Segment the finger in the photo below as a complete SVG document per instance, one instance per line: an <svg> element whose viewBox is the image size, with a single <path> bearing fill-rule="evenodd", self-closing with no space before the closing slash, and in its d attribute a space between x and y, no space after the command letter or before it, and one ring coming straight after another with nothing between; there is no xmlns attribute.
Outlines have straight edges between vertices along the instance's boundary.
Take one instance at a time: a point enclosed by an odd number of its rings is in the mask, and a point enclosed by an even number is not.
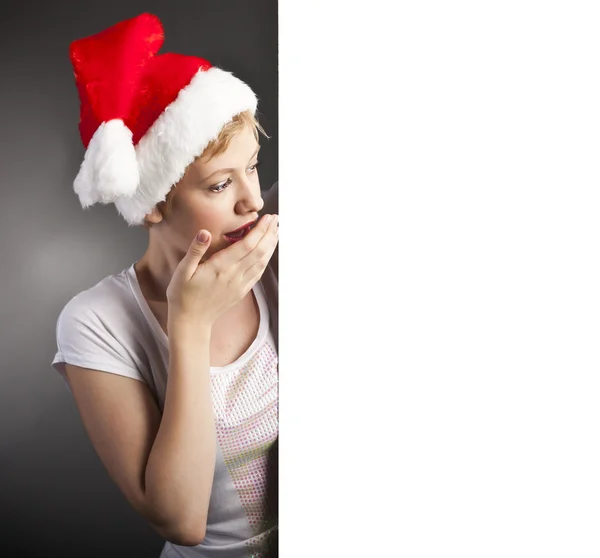
<svg viewBox="0 0 600 558"><path fill-rule="evenodd" d="M272 256L277 244L269 253L254 264L245 272L242 279L243 289L244 292L248 292L261 278L265 271L269 261Z"/></svg>
<svg viewBox="0 0 600 558"><path fill-rule="evenodd" d="M192 241L186 254L183 259L185 263L186 274L188 279L193 275L211 243L211 235L209 231L203 229L200 230Z"/></svg>
<svg viewBox="0 0 600 558"><path fill-rule="evenodd" d="M260 242L253 251L248 254L240 263L240 267L243 271L241 273L241 277L243 281L250 280L258 274L262 274L277 247L279 234L278 231L278 219L275 219L271 224L267 233L263 237Z"/></svg>
<svg viewBox="0 0 600 558"><path fill-rule="evenodd" d="M220 252L224 254L224 258L226 257L231 263L238 262L248 254L252 250L253 250L260 241L269 230L271 222L277 216L273 215L264 215L258 222L256 226L241 240L235 243L231 246Z"/></svg>

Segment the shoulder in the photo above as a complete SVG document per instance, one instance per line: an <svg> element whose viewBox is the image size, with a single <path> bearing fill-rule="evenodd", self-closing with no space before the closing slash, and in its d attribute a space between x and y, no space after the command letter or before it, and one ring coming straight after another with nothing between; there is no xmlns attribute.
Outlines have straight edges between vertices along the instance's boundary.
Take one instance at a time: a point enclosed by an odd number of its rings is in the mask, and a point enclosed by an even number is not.
<svg viewBox="0 0 600 558"><path fill-rule="evenodd" d="M278 180L267 190L263 192L263 198L264 206L262 210L261 209L261 214L278 214Z"/></svg>
<svg viewBox="0 0 600 558"><path fill-rule="evenodd" d="M140 339L144 332L139 314L136 310L136 302L127 282L126 274L122 272L104 278L94 286L75 295L64 306L57 320L56 333L58 352L53 362L60 371L64 371L63 362L82 367L113 372L132 377L140 378L139 370L143 368L144 357L140 353Z"/></svg>
<svg viewBox="0 0 600 558"><path fill-rule="evenodd" d="M278 303L278 276L276 267L273 261L271 260L265 269L261 278L260 282L264 290L267 299L272 299L273 303Z"/></svg>
<svg viewBox="0 0 600 558"><path fill-rule="evenodd" d="M111 347L122 351L121 347L133 347L139 345L138 339L145 331L137 303L129 285L126 270L120 273L106 277L93 286L75 295L65 304L58 317L56 324L56 333L59 345L65 348L76 346L89 350L92 346L98 350Z"/></svg>
<svg viewBox="0 0 600 558"><path fill-rule="evenodd" d="M260 213L261 215L268 214L279 214L278 193L278 180L269 189L263 193L263 197L264 205ZM278 274L278 248L277 246L272 256L268 266L263 277L263 283L270 286L266 288L277 288Z"/></svg>
<svg viewBox="0 0 600 558"><path fill-rule="evenodd" d="M78 293L67 302L60 313L59 320L76 319L80 321L84 319L98 319L102 316L107 317L113 316L122 317L128 314L127 310L134 301L129 285L125 270L119 273L107 276L93 286Z"/></svg>

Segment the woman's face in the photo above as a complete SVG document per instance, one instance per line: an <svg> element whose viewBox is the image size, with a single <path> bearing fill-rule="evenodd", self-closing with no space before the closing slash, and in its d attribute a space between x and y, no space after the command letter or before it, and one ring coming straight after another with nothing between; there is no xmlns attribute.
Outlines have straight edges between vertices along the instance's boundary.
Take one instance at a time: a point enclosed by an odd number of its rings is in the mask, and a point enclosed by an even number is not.
<svg viewBox="0 0 600 558"><path fill-rule="evenodd" d="M172 207L166 218L161 218L157 210L153 211L151 220L159 223L153 227L166 243L182 256L187 252L191 242L200 229L207 229L211 234L211 242L205 258L235 242L235 237L227 237L228 233L256 220L263 205L257 167L259 145L252 128L246 127L234 136L227 150L207 161L201 158L189 165L184 176L177 185L172 201Z"/></svg>

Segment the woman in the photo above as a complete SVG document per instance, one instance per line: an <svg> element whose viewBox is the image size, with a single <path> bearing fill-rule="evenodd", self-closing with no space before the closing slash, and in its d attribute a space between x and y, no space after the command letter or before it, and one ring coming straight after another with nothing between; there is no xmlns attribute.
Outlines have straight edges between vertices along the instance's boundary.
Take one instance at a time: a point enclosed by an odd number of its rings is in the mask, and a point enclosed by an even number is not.
<svg viewBox="0 0 600 558"><path fill-rule="evenodd" d="M255 118L256 97L246 84L202 59L174 54L156 55L164 39L160 20L151 14L144 14L71 44L71 57L81 101L80 133L87 152L74 186L84 208L96 203L113 203L130 226L144 226L149 232L148 250L136 263L70 299L56 323L58 349L53 365L67 381L93 445L109 474L134 508L167 540L161 557L260 557L263 544L276 530L274 515L266 506L266 470L269 451L277 437L277 278L268 264L278 242L278 218L273 214L257 219L263 207L258 176L258 132L262 130Z"/></svg>

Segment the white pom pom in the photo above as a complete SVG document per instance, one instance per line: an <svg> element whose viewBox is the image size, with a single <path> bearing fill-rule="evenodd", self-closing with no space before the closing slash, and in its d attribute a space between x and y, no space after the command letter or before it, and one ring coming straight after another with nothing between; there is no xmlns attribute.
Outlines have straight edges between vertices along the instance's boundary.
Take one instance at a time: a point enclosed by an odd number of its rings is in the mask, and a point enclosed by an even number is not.
<svg viewBox="0 0 600 558"><path fill-rule="evenodd" d="M86 207L98 202L103 204L112 203L118 198L132 196L136 191L140 183L139 170L135 148L132 141L132 133L119 118L101 124L94 134L89 144L80 170L74 182L74 188L80 199L82 205Z"/></svg>

